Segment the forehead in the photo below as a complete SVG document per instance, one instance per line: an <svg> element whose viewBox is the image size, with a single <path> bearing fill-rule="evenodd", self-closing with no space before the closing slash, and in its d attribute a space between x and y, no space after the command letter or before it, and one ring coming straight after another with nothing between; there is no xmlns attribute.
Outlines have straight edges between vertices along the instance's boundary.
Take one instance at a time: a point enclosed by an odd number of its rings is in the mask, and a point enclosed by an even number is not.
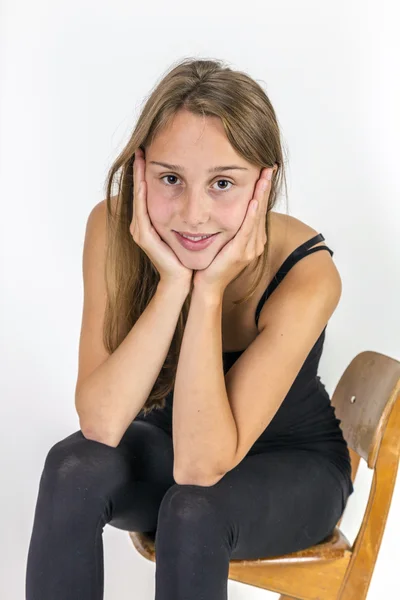
<svg viewBox="0 0 400 600"><path fill-rule="evenodd" d="M195 115L186 111L179 111L154 139L146 152L146 156L151 164L160 163L168 164L170 168L179 166L181 169L173 168L185 172L185 168L197 163L198 168L210 173L219 170L215 167L228 166L236 166L242 168L235 173L246 173L255 168L239 154L234 149L227 137L221 121L218 117L214 117Z"/></svg>

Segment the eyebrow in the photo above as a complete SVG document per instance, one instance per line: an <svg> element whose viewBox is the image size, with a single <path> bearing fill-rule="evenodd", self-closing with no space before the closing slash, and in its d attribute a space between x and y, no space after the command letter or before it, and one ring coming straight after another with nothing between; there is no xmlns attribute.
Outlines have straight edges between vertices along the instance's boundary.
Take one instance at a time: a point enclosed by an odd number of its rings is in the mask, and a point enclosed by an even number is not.
<svg viewBox="0 0 400 600"><path fill-rule="evenodd" d="M225 171L230 170L248 170L247 168L234 165L228 165L224 166L218 166L210 168L207 172L210 173ZM161 166L171 170L184 172L185 170L183 166L154 161L150 161L150 164L153 164Z"/></svg>

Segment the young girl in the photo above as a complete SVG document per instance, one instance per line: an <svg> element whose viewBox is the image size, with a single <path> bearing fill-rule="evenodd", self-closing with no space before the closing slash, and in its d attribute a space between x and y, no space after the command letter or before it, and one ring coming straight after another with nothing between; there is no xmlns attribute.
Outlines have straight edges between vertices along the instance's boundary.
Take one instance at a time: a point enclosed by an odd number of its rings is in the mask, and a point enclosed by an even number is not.
<svg viewBox="0 0 400 600"><path fill-rule="evenodd" d="M88 219L83 256L84 301L75 402L81 428L53 446L48 453L41 478L27 563L26 600L102 600L104 575L102 532L106 524L128 531L146 532L156 540L156 600L226 600L229 560L263 558L297 551L323 541L334 529L353 490L349 452L331 401L317 373L324 342L326 326L341 297L341 280L323 236L300 220L273 211L285 176L280 133L274 109L262 88L248 76L211 60L183 60L164 77L147 100L130 140L109 171L106 199L94 207ZM112 197L112 184L118 173L118 193Z"/></svg>

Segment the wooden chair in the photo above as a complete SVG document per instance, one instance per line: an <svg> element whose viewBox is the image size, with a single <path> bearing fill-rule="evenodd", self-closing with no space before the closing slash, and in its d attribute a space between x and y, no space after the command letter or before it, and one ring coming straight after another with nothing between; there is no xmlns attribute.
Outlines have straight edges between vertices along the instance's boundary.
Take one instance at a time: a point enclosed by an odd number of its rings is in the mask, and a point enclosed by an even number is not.
<svg viewBox="0 0 400 600"><path fill-rule="evenodd" d="M389 511L397 474L400 448L400 362L388 356L372 351L364 351L357 355L349 364L338 383L331 400L341 424L344 436L349 447L352 464L352 478L354 482L361 456L374 472L368 503L359 532L352 546L340 530L340 520L332 534L319 544L302 551L280 556L250 560L231 560L228 578L281 594L280 600L362 600L366 598L379 550ZM135 547L145 558L155 562L155 549L153 540L144 533L128 532Z"/></svg>

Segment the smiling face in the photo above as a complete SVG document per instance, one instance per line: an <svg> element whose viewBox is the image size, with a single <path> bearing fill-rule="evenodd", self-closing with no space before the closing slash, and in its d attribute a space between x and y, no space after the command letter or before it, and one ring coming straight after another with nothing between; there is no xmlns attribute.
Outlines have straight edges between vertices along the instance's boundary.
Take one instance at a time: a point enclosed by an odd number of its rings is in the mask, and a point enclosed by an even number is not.
<svg viewBox="0 0 400 600"><path fill-rule="evenodd" d="M243 222L249 202L253 196L256 183L260 175L260 169L243 159L233 148L227 138L220 119L216 117L201 117L182 109L146 150L145 159L146 163L145 178L147 185L147 202L149 215L153 225L159 235L171 248L186 267L198 270L207 268L219 251L233 238ZM175 232L190 232L204 235L218 233L213 239L212 243L202 250L190 250L181 245L179 238ZM154 163L166 163L173 168ZM226 170L221 167L240 167Z"/></svg>

